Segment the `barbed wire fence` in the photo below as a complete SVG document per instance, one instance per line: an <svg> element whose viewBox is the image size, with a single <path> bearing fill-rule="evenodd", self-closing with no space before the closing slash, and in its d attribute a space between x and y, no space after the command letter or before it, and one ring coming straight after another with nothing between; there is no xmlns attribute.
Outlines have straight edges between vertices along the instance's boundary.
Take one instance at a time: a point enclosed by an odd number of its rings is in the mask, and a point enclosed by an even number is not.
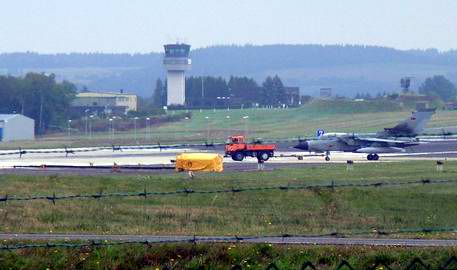
<svg viewBox="0 0 457 270"><path fill-rule="evenodd" d="M8 156L15 155L20 158L25 155L32 154L65 154L66 157L80 153L96 152L101 151L111 150L114 152L128 150L164 150L184 148L212 148L225 145L225 142L219 141L206 142L198 143L189 143L167 144L161 144L159 141L157 144L139 145L122 145L100 146L96 146L73 148L67 147L51 149L27 149L20 147L16 150L0 150L0 156ZM296 137L298 138L270 139L261 141L264 143L283 143L298 142L307 138Z"/></svg>
<svg viewBox="0 0 457 270"><path fill-rule="evenodd" d="M70 148L64 147L65 148L47 149L24 149L20 147L18 150L1 150L0 156L7 156L16 155L20 158L25 155L30 154L65 154L65 157L79 153L84 153L111 150L114 152L118 151L122 152L124 150L163 150L179 148L200 147L213 147L223 145L222 143L214 143L192 144L184 144L162 145L160 143L153 145L131 146L112 145L111 147L106 146L102 146L74 148Z"/></svg>
<svg viewBox="0 0 457 270"><path fill-rule="evenodd" d="M96 199L118 197L141 197L145 198L149 196L191 195L206 194L212 194L249 192L268 191L276 190L280 191L297 190L333 189L348 188L373 188L400 186L421 185L452 184L457 183L457 179L443 180L422 179L422 180L392 182L364 182L360 181L355 183L336 183L334 180L326 184L310 185L291 185L269 186L245 187L236 187L229 189L202 189L200 190L186 189L167 191L147 191L146 186L143 191L133 192L119 192L105 193L101 191L97 193L87 194L59 195L55 193L51 194L43 195L24 196L16 195L10 196L6 195L0 196L0 202L19 201L25 201L46 200L51 202L54 204L60 200L89 199Z"/></svg>
<svg viewBox="0 0 457 270"><path fill-rule="evenodd" d="M147 204L149 200L153 200L163 197L169 197L180 196L178 200L180 209L185 210L185 222L180 223L185 223L199 225L191 220L193 208L189 199L193 196L198 195L206 195L229 194L233 196L237 194L251 192L257 192L280 191L280 192L309 190L313 192L319 190L333 190L347 188L375 188L400 186L423 185L452 184L457 183L457 180L439 180L421 179L423 180L392 182L367 182L345 183L336 183L332 181L326 184L312 185L293 185L269 186L243 187L235 187L227 189L207 189L197 190L188 188L168 191L148 191L145 184L143 191L133 192L104 192L101 189L98 193L84 194L73 194L59 195L55 193L50 194L25 196L4 194L0 196L0 203L7 204L11 202L24 203L22 202L46 201L52 203L52 221L55 220L57 210L53 206L64 201L83 200L89 203L92 200L96 200L99 208L98 214L96 218L100 219L100 224L105 224L105 214L107 207L116 203L111 201L111 199L120 198L142 198L143 205L142 210L143 220L143 224L150 221ZM273 213L269 213L274 217L279 217L279 222L283 227L282 232L286 233L286 229L281 218L280 211L273 203L270 208ZM237 213L243 213L243 205L241 204L237 210ZM237 197L232 197L230 201L237 201ZM249 216L249 211L246 210L244 216ZM65 208L71 208L69 204Z"/></svg>

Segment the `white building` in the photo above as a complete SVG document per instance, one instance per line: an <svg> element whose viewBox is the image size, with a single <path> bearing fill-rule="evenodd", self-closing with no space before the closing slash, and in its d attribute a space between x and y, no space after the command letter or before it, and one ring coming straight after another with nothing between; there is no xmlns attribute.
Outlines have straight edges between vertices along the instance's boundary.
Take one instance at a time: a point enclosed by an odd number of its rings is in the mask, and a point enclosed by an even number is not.
<svg viewBox="0 0 457 270"><path fill-rule="evenodd" d="M189 57L190 45L184 44L168 44L164 45L165 51L165 56L163 62L167 71L167 105L185 105L185 71L190 69L191 65L191 60Z"/></svg>
<svg viewBox="0 0 457 270"><path fill-rule="evenodd" d="M0 141L30 140L33 140L35 135L34 129L35 127L35 121L30 118L20 114L0 114Z"/></svg>

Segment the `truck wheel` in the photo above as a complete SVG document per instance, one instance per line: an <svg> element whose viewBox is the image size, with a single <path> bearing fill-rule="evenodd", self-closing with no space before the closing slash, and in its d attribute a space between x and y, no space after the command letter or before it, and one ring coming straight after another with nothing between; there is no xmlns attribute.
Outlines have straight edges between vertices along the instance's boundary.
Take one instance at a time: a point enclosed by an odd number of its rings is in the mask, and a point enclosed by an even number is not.
<svg viewBox="0 0 457 270"><path fill-rule="evenodd" d="M258 159L265 161L267 161L269 158L270 157L268 153L266 152L259 152L257 158L258 156Z"/></svg>
<svg viewBox="0 0 457 270"><path fill-rule="evenodd" d="M232 159L235 161L242 161L244 158L244 154L240 152L235 152L237 153L232 154Z"/></svg>

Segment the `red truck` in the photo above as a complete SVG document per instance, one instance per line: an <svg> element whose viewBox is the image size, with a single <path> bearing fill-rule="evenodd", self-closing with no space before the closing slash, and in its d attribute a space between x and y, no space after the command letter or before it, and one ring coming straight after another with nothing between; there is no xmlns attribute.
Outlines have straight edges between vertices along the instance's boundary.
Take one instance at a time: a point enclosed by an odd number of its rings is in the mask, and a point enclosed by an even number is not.
<svg viewBox="0 0 457 270"><path fill-rule="evenodd" d="M274 156L274 152L276 148L276 144L262 144L260 141L249 144L245 142L245 137L241 135L237 135L235 136L231 136L225 146L225 156L231 156L233 160L237 161L241 161L247 156L255 157L259 160L265 161Z"/></svg>

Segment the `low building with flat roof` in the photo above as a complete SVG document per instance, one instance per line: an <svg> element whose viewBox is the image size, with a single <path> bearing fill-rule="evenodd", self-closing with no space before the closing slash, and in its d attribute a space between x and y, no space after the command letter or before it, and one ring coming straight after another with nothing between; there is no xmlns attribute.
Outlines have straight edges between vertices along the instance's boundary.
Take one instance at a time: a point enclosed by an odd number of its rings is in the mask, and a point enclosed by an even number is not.
<svg viewBox="0 0 457 270"><path fill-rule="evenodd" d="M27 140L33 140L35 136L35 121L31 118L25 116L21 114L0 114L0 142L8 141Z"/></svg>
<svg viewBox="0 0 457 270"><path fill-rule="evenodd" d="M324 88L320 88L320 98L323 99L327 99L332 97L332 88L326 87Z"/></svg>
<svg viewBox="0 0 457 270"><path fill-rule="evenodd" d="M101 92L82 92L78 93L72 103L72 111L82 113L87 112L101 114L127 114L128 111L137 111L137 104L138 100L137 95L125 93Z"/></svg>

